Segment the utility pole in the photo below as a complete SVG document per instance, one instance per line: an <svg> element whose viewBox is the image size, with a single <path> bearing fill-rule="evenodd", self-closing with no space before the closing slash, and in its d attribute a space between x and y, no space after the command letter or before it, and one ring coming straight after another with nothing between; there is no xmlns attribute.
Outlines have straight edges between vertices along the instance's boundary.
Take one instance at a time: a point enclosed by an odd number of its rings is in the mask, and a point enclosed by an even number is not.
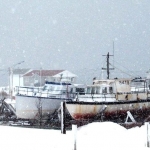
<svg viewBox="0 0 150 150"><path fill-rule="evenodd" d="M9 68L9 92L10 98L12 101L13 91L13 68L16 67L16 66L21 64L25 62L23 61L20 62L15 64L10 67Z"/></svg>
<svg viewBox="0 0 150 150"><path fill-rule="evenodd" d="M40 69L40 88L42 84L41 85L42 79L42 66Z"/></svg>
<svg viewBox="0 0 150 150"><path fill-rule="evenodd" d="M10 99L12 99L13 87L13 72L11 66L9 69L9 93Z"/></svg>

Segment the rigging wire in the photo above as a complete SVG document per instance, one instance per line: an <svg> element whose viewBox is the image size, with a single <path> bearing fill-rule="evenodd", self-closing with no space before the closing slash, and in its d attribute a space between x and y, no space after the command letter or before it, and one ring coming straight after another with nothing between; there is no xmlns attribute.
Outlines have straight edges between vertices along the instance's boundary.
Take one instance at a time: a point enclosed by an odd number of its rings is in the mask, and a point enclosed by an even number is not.
<svg viewBox="0 0 150 150"><path fill-rule="evenodd" d="M129 71L130 73L131 71L133 75L132 76L134 75L135 76L141 77L139 76L141 75L137 74L133 73L134 72L125 67L121 65L120 64L121 63L118 63L116 60L115 63L119 64L121 67L122 67ZM113 67L114 67L114 66L113 65ZM116 69L117 69L117 68L116 67ZM118 70L119 70L119 69L118 68ZM126 72L126 74L127 74L127 73Z"/></svg>
<svg viewBox="0 0 150 150"><path fill-rule="evenodd" d="M109 63L111 66L117 69L123 73L131 77L135 77L134 76L125 72L118 68L114 66L110 63Z"/></svg>

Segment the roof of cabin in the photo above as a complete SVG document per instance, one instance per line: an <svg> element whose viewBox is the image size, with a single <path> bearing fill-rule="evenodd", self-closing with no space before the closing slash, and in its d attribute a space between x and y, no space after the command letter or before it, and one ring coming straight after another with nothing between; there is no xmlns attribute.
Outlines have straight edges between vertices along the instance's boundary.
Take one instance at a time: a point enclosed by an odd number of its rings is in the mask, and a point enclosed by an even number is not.
<svg viewBox="0 0 150 150"><path fill-rule="evenodd" d="M26 76L34 76L32 75L37 74L41 76L53 76L60 73L64 71L65 70L33 70L29 72L23 75Z"/></svg>

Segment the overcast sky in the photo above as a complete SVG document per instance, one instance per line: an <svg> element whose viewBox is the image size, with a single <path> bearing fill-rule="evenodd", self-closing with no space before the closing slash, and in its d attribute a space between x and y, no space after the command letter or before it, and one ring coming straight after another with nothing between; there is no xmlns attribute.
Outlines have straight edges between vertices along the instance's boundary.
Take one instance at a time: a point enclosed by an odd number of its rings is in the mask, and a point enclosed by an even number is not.
<svg viewBox="0 0 150 150"><path fill-rule="evenodd" d="M66 69L76 74L80 77L81 75L85 78L89 78L88 74L93 76L100 75L102 65L103 55L107 54L108 52L113 53L113 40L115 45L114 50L115 55L114 59L116 63L114 63L129 69L127 70L146 72L150 67L150 1L148 0L92 0L80 0L76 1L70 0L0 0L0 53L0 69L5 69L21 61L26 61L22 64L15 67L18 68L35 68L37 69L41 67L44 69Z"/></svg>

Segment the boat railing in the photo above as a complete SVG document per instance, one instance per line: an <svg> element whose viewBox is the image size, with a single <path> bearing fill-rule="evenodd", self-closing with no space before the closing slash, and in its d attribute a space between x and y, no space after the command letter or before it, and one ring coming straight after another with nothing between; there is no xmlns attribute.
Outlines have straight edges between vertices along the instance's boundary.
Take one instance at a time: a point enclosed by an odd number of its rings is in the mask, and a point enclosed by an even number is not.
<svg viewBox="0 0 150 150"><path fill-rule="evenodd" d="M54 98L71 98L71 99L75 98L77 94L82 95L86 93L78 92L69 92L65 90L52 90L54 91L44 90L43 92L42 88L28 87L16 87L16 95L25 96L30 96L28 97L32 96L37 97Z"/></svg>
<svg viewBox="0 0 150 150"><path fill-rule="evenodd" d="M40 87L21 87L17 86L15 89L16 95L22 95L33 96L37 93L41 93L39 92L43 89Z"/></svg>
<svg viewBox="0 0 150 150"><path fill-rule="evenodd" d="M82 97L84 98L85 97L85 98L90 97L95 98L93 97L97 98L101 98L99 97L103 98L101 97L106 98L104 97L115 98L116 97L116 93L105 93L101 92L97 93L89 92L91 93L87 92L89 93L84 93L85 96L83 96L81 95L83 94L79 94L81 98Z"/></svg>

